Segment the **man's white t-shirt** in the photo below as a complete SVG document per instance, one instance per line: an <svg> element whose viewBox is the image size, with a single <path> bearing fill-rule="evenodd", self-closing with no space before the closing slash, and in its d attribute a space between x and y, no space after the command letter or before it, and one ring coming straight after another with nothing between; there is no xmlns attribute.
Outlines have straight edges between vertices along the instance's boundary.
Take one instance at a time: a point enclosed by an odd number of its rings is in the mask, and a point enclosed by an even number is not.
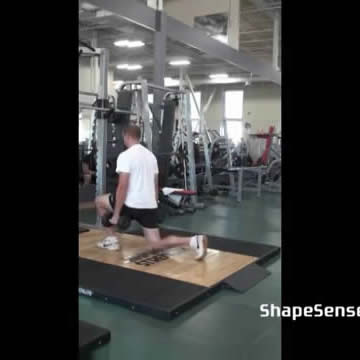
<svg viewBox="0 0 360 360"><path fill-rule="evenodd" d="M125 205L132 208L143 209L152 209L157 208L155 189L155 175L159 173L157 161L153 153L138 143L118 155L116 173L124 172L130 174L127 195L125 201Z"/></svg>

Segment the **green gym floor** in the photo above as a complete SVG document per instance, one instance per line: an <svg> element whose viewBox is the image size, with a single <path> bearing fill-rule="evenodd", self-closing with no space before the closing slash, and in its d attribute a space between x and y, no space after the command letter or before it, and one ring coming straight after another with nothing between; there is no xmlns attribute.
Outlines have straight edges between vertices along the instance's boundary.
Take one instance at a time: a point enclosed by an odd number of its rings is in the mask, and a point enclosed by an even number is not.
<svg viewBox="0 0 360 360"><path fill-rule="evenodd" d="M111 342L91 353L91 359L128 360L163 360L181 360L185 359L208 360L276 360L281 360L281 318L260 318L260 303L281 305L281 258L279 257L266 267L271 271L271 275L244 294L224 289L200 303L176 319L169 322L159 320L110 304L79 295L79 315L80 319L111 330ZM252 193L245 193L244 199L240 206L235 200L224 197L218 197L212 201L206 200L207 208L190 215L168 217L162 226L171 229L205 233L236 240L238 239L281 246L281 194L263 193L260 199ZM80 222L95 223L95 214L93 209L80 210Z"/></svg>

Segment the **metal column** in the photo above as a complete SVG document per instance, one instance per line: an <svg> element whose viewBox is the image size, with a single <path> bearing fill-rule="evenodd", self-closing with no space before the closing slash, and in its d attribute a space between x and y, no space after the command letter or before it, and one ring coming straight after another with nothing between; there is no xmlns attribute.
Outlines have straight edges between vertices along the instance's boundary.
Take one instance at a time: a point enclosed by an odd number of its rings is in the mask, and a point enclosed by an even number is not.
<svg viewBox="0 0 360 360"><path fill-rule="evenodd" d="M98 88L99 80L99 69L98 58L96 57L91 57L90 60L90 87L92 92L96 93L100 90ZM97 33L98 32L94 31L93 36L91 40L91 45L94 49L98 47L98 38Z"/></svg>
<svg viewBox="0 0 360 360"><path fill-rule="evenodd" d="M209 143L208 138L207 129L204 117L204 112L201 111L196 101L194 90L190 79L188 75L186 75L186 79L189 86L192 98L200 118L200 133L202 140L204 149L205 161L206 167L205 165L205 170L207 182L208 188L209 186L209 191L212 190L213 186L211 168L211 162L209 152ZM212 100L213 95L212 95L210 100Z"/></svg>
<svg viewBox="0 0 360 360"><path fill-rule="evenodd" d="M237 197L237 201L240 202L242 201L242 197L243 183L243 170L241 167L238 172L238 186Z"/></svg>
<svg viewBox="0 0 360 360"><path fill-rule="evenodd" d="M222 96L222 103L224 107L223 116L223 122L224 136L226 139L227 152L228 162L228 167L231 168L232 166L232 158L231 153L229 140L227 127L227 123L225 115L225 92L223 89ZM230 185L233 194L236 193L235 185L235 181L234 174L230 173L229 175L230 179Z"/></svg>
<svg viewBox="0 0 360 360"><path fill-rule="evenodd" d="M96 134L97 141L97 145L96 188L96 195L98 196L104 194L106 191L106 174L107 152L107 119L104 118L104 113L102 112L101 118L97 119ZM108 72L109 54L107 49L101 49L99 64L100 66L100 78L99 95L99 99L107 99L108 85ZM99 216L97 218L97 226L101 226L101 220Z"/></svg>
<svg viewBox="0 0 360 360"><path fill-rule="evenodd" d="M229 7L228 28L228 45L237 50L239 50L240 30L240 0L229 0Z"/></svg>
<svg viewBox="0 0 360 360"><path fill-rule="evenodd" d="M146 80L142 80L141 85L141 106L142 112L141 110L142 119L144 126L145 137L148 149L151 151L153 150L153 140L152 131L150 123L150 118L148 100L148 87L147 82ZM157 122L153 120L153 125Z"/></svg>
<svg viewBox="0 0 360 360"><path fill-rule="evenodd" d="M195 159L194 152L194 148L192 136L191 110L190 107L190 96L188 92L181 95L184 103L182 107L182 110L180 114L182 123L185 119L186 131L187 155L187 160L189 175L188 182L189 180L190 189L197 192L196 171ZM180 90L183 91L185 90L184 85L184 69L180 69ZM198 200L197 195L191 197L191 202L192 200L193 205L197 206ZM184 170L186 174L186 169L184 169Z"/></svg>
<svg viewBox="0 0 360 360"><path fill-rule="evenodd" d="M164 87L164 80L166 68L166 44L167 40L166 29L166 15L160 11L156 11L156 30L154 33L154 84L159 86ZM154 102L153 107L154 111L154 116L158 121L153 120L152 125L152 150L156 155L159 151L160 131L159 125L161 114L161 108L163 97L163 91L154 89Z"/></svg>
<svg viewBox="0 0 360 360"><path fill-rule="evenodd" d="M280 34L280 15L278 11L274 16L274 22L273 27L274 25L273 34L273 66L274 70L279 71L279 56L280 40L279 42Z"/></svg>

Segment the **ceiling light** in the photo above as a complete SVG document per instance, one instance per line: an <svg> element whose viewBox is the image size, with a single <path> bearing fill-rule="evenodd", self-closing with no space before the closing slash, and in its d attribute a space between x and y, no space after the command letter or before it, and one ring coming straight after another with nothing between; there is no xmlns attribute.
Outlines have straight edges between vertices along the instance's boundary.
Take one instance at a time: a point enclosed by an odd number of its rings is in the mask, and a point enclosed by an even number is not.
<svg viewBox="0 0 360 360"><path fill-rule="evenodd" d="M222 79L230 77L227 75L229 74L224 73L220 73L218 74L211 74L208 76L212 79L220 79L220 78Z"/></svg>
<svg viewBox="0 0 360 360"><path fill-rule="evenodd" d="M145 43L141 41L132 41L132 42L130 41L127 46L128 48L132 48L141 47L145 45Z"/></svg>
<svg viewBox="0 0 360 360"><path fill-rule="evenodd" d="M184 66L189 65L192 63L188 60L173 60L175 61L171 61L168 63L172 66Z"/></svg>
<svg viewBox="0 0 360 360"><path fill-rule="evenodd" d="M145 45L145 43L139 40L131 41L124 39L125 40L121 40L114 42L114 45L118 47L123 47L132 48L141 47Z"/></svg>
<svg viewBox="0 0 360 360"><path fill-rule="evenodd" d="M170 77L165 77L164 80L164 85L167 87L178 86L180 82L178 79L174 79Z"/></svg>
<svg viewBox="0 0 360 360"><path fill-rule="evenodd" d="M119 64L118 66L117 64L117 69L127 69L128 68L128 64Z"/></svg>
<svg viewBox="0 0 360 360"><path fill-rule="evenodd" d="M228 37L226 35L218 34L213 36L212 37L212 38L221 42L225 44L228 44Z"/></svg>
<svg viewBox="0 0 360 360"><path fill-rule="evenodd" d="M143 68L142 65L138 64L128 65L130 64L119 64L118 66L117 64L117 69L122 70L129 70L129 71L142 69Z"/></svg>
<svg viewBox="0 0 360 360"><path fill-rule="evenodd" d="M129 42L128 40L120 40L115 42L114 41L114 45L120 47L127 47Z"/></svg>
<svg viewBox="0 0 360 360"><path fill-rule="evenodd" d="M133 65L128 65L127 70L131 71L134 70L138 70L143 68L141 65L137 64Z"/></svg>

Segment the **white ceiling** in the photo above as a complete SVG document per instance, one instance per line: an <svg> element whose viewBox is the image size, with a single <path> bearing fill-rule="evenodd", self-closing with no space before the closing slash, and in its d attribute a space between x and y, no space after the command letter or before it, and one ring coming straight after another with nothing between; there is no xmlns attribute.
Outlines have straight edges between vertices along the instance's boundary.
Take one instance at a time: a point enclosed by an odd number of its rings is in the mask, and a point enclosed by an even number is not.
<svg viewBox="0 0 360 360"><path fill-rule="evenodd" d="M115 79L129 80L139 75L151 80L153 72L153 35L151 31L129 22L108 12L97 9L85 3L82 7L79 14L79 39L90 41L96 35L99 47L104 47L110 49L110 64L112 68L121 63L140 63L145 67L139 72L115 71ZM241 0L240 35L240 48L271 63L272 61L273 25L272 13L281 7L281 1L273 0L260 0L267 10L261 10L253 4L259 0ZM214 72L224 72L237 77L250 75L247 71L239 69L219 59L214 59L199 51L169 39L167 45L167 61L173 58L184 57L190 59L192 64L189 68L189 73L192 78L203 78ZM141 48L129 49L116 47L113 43L118 40L124 38L132 40L137 39L145 42L145 46ZM166 76L178 77L178 70L168 66ZM183 1L181 0L164 0L168 1Z"/></svg>

